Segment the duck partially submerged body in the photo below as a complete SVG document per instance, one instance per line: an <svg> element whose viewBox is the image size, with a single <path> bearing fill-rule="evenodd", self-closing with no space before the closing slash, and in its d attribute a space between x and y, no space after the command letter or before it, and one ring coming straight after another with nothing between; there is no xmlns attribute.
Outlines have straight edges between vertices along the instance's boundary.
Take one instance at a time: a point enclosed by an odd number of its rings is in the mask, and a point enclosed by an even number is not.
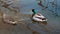
<svg viewBox="0 0 60 34"><path fill-rule="evenodd" d="M3 22L15 25L17 22L18 21L16 21L8 15L7 14L3 14Z"/></svg>
<svg viewBox="0 0 60 34"><path fill-rule="evenodd" d="M38 13L36 13L36 12L33 8L32 10L33 14L32 15L32 20L34 21L44 23L42 22L46 23L47 21L47 20L42 14Z"/></svg>
<svg viewBox="0 0 60 34"><path fill-rule="evenodd" d="M47 21L47 19L41 14L36 14L31 18L36 21L41 22Z"/></svg>

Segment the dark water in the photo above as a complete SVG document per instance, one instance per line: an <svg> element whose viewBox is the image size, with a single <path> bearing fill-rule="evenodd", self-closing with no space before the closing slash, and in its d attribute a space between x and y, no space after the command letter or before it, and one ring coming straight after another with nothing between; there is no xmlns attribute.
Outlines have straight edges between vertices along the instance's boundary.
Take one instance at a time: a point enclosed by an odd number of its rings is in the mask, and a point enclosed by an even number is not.
<svg viewBox="0 0 60 34"><path fill-rule="evenodd" d="M18 18L19 16L20 19L18 20L24 19L24 21L22 21L22 24L17 24L19 25L14 26L10 24L6 24L1 21L0 26L0 34L32 34L32 32L36 31L35 33L37 34L36 32L39 32L37 33L39 34L39 33L42 34L60 34L60 20L59 22L60 18L60 17L53 15L55 14L48 10L48 9L52 10L56 10L52 7L51 7L50 3L48 6L49 8L45 10L42 10L42 7L37 4L39 2L36 0L8 0L13 2L10 3L14 3L9 6L10 7L18 7L19 9L18 8L19 13L21 13L24 15L19 14ZM31 10L32 8L36 9L38 12L36 13L41 13L42 14L48 19L47 24L48 25L40 24L33 24L31 19L28 18L30 18L32 13ZM0 5L0 9L5 13L10 14L8 15L13 15L13 13L9 10L5 8ZM60 9L57 10L58 14L59 15L60 15L59 10L60 12ZM59 3L60 0L56 0L58 1L58 8L59 6L60 8ZM49 0L49 3L50 2L54 0ZM47 2L45 3L44 1L45 5L48 1L48 0L46 0ZM27 24L29 27L27 29ZM6 2L7 2L7 1L6 0ZM1 18L0 17L0 19L1 19ZM24 23L25 23L25 24L24 25Z"/></svg>

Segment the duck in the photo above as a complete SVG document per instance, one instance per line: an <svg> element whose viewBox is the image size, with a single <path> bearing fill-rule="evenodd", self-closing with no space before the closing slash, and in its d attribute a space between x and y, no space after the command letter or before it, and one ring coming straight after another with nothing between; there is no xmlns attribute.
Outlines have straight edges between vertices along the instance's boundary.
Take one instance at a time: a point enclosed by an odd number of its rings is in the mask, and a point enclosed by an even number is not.
<svg viewBox="0 0 60 34"><path fill-rule="evenodd" d="M44 23L42 22L47 22L47 19L40 13L36 13L38 12L34 9L32 9L33 14L32 15L32 20L39 23L39 22Z"/></svg>
<svg viewBox="0 0 60 34"><path fill-rule="evenodd" d="M17 23L17 21L16 21L8 15L7 14L3 14L3 17L2 15L3 18L2 17L4 24L5 23L16 25Z"/></svg>

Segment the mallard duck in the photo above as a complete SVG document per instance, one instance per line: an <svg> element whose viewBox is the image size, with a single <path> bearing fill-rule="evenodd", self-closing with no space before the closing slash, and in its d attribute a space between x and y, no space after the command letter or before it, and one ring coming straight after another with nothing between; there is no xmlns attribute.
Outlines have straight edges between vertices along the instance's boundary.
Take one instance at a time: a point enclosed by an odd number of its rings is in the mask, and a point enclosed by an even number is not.
<svg viewBox="0 0 60 34"><path fill-rule="evenodd" d="M32 9L33 14L32 15L32 20L39 22L47 22L47 19L41 14L36 12L35 9Z"/></svg>
<svg viewBox="0 0 60 34"><path fill-rule="evenodd" d="M7 14L3 14L3 22L11 24L15 24L14 25L18 22L16 21L8 15Z"/></svg>

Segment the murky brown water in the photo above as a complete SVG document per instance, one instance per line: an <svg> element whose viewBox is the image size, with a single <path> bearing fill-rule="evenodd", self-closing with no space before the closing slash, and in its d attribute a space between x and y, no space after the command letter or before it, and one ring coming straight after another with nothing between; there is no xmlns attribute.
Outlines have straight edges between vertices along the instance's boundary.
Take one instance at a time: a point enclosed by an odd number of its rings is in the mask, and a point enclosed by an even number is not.
<svg viewBox="0 0 60 34"><path fill-rule="evenodd" d="M30 10L33 8L38 9L39 12L40 10L40 8L38 7L33 7L37 5L34 5L35 2L36 4L35 0L32 1L32 3L29 3L31 1L28 0L28 3L25 4L27 5L24 5L25 1L23 0L21 0L21 4L19 0L14 0L16 1L10 0L13 2L11 3L15 3L13 4L12 5L8 7L7 8L8 5L7 4L2 6L1 5L4 4L4 3L1 4L0 7L0 9L3 11L0 11L0 17L2 16L2 12L3 12L9 15L15 19L16 20L21 20L21 22L20 22L16 25L8 24L3 22L2 19L1 17L0 19L0 34L60 34L60 25L59 27L60 23L60 20L59 22L60 18L60 17L57 17L51 14L51 12L50 12L46 10L45 10L41 12L40 13L44 15L48 20L47 23L43 23L37 24L37 22L35 23L36 22L32 23ZM11 7L12 6L13 6L13 8ZM7 2L7 1L6 0L6 2ZM30 4L30 5L29 6L29 4ZM17 13L16 14L16 12L17 12ZM17 17L16 18L16 16L17 16ZM27 0L26 0L26 1L27 1Z"/></svg>

